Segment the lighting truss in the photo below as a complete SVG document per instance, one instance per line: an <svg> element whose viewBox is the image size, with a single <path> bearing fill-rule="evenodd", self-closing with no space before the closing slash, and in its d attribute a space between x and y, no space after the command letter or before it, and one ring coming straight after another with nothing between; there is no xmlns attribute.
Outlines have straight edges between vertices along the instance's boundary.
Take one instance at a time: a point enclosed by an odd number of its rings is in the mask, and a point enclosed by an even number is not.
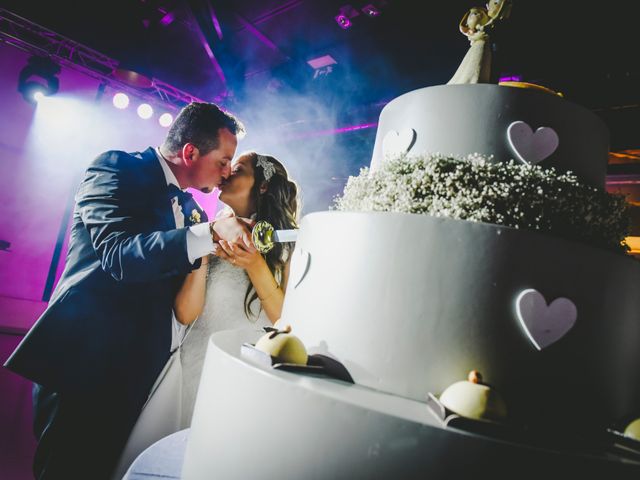
<svg viewBox="0 0 640 480"><path fill-rule="evenodd" d="M140 89L129 85L115 78L114 74L119 65L118 61L12 13L0 7L0 42L10 45L35 55L45 55L58 63L98 80L104 85L111 87L116 90L126 92L134 96L154 103L161 102L177 110L190 102L204 102L200 99L153 77L151 87L147 89Z"/></svg>

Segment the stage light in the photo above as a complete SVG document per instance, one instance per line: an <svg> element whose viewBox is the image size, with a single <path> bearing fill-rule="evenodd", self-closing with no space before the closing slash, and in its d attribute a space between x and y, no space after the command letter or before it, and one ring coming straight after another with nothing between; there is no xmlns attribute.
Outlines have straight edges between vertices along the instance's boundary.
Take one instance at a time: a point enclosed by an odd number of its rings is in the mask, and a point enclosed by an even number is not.
<svg viewBox="0 0 640 480"><path fill-rule="evenodd" d="M324 55L307 61L307 62L314 70L313 80L314 79L327 76L332 73L334 66L338 62L330 55Z"/></svg>
<svg viewBox="0 0 640 480"><path fill-rule="evenodd" d="M163 113L159 118L159 124L164 127L169 127L174 119L170 113Z"/></svg>
<svg viewBox="0 0 640 480"><path fill-rule="evenodd" d="M124 93L121 93L121 92L114 95L113 100L113 104L116 108L121 109L122 109L126 108L129 104L129 97Z"/></svg>
<svg viewBox="0 0 640 480"><path fill-rule="evenodd" d="M18 90L26 101L30 103L36 103L36 93L39 92L41 96L56 94L59 89L59 80L56 76L61 72L60 66L47 57L32 56L28 61L26 66L22 69L19 75Z"/></svg>
<svg viewBox="0 0 640 480"><path fill-rule="evenodd" d="M32 81L28 81L23 83L19 88L19 90L25 100L30 103L34 104L42 98L44 97L47 87L39 82Z"/></svg>
<svg viewBox="0 0 640 480"><path fill-rule="evenodd" d="M163 17L159 20L159 24L165 27L169 25L174 22L175 18L175 13L174 11L170 11L166 13L165 13ZM162 13L162 10L159 11Z"/></svg>
<svg viewBox="0 0 640 480"><path fill-rule="evenodd" d="M315 69L319 69L331 65L337 64L337 61L330 55L325 55L308 60L307 62L311 67Z"/></svg>
<svg viewBox="0 0 640 480"><path fill-rule="evenodd" d="M346 29L350 28L352 24L350 20L347 16L343 14L340 14L335 17L335 19L338 24L342 29Z"/></svg>
<svg viewBox="0 0 640 480"><path fill-rule="evenodd" d="M380 10L372 4L369 4L361 8L362 12L371 17L376 17L380 15Z"/></svg>
<svg viewBox="0 0 640 480"><path fill-rule="evenodd" d="M139 105L137 109L137 112L140 117L144 119L150 119L153 114L153 108L148 104L144 103L140 105Z"/></svg>
<svg viewBox="0 0 640 480"><path fill-rule="evenodd" d="M360 12L351 5L347 4L340 7L338 15L334 17L339 26L344 29L349 29L352 25L351 19L361 14Z"/></svg>

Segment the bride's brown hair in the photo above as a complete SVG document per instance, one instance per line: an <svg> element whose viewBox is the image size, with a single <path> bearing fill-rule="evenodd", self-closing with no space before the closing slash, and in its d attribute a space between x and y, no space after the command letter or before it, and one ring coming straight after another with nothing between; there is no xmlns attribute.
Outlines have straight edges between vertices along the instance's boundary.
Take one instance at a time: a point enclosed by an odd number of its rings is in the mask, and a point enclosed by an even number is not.
<svg viewBox="0 0 640 480"><path fill-rule="evenodd" d="M299 188L295 182L290 178L286 169L278 160L271 156L260 154L261 159L260 163L267 162L273 165L274 170L270 177L266 180L264 167L258 164L258 155L255 151L241 155L250 157L254 173L254 182L249 197L256 202L256 221L264 220L271 224L276 230L298 228L298 218L300 210ZM273 248L264 256L269 269L281 286L282 283L285 263L293 250L294 243L280 243L276 242ZM251 309L251 304L259 297L250 281L245 295L244 310L249 319L256 316Z"/></svg>

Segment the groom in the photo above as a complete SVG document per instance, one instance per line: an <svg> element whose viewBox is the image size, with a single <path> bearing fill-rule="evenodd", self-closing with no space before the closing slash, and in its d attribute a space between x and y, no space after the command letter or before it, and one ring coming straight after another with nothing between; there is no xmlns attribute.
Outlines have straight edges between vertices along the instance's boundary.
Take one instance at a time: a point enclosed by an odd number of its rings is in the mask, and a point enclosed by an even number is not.
<svg viewBox="0 0 640 480"><path fill-rule="evenodd" d="M188 187L211 193L230 173L230 163L236 151L237 137L244 133L244 127L236 118L212 104L192 103L182 110L171 127L162 146L135 153L112 151L101 154L89 167L77 193L68 253L64 271L46 310L4 366L34 382L34 428L38 441L33 471L38 479L108 478L155 380L169 356L172 331L172 307L177 290L187 273L200 267L200 257L210 253L219 239L250 244L248 226L243 220L231 217L207 224L205 214L184 190Z"/></svg>

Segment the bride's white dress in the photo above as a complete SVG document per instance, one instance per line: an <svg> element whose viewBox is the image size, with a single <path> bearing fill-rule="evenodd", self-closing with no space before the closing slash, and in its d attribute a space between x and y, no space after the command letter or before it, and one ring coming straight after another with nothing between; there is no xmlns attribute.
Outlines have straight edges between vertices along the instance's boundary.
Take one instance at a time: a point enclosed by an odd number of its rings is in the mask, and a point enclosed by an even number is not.
<svg viewBox="0 0 640 480"><path fill-rule="evenodd" d="M271 325L257 298L251 305L253 312L258 315L247 318L244 309L244 300L249 281L244 269L236 267L227 261L211 256L208 271L203 312L188 331L174 319L174 329L171 349L174 353L157 379L149 399L133 429L118 463L113 480L129 479L130 467L138 455L154 443L167 435L190 426L208 342L212 333L223 330L252 327L259 331Z"/></svg>
<svg viewBox="0 0 640 480"><path fill-rule="evenodd" d="M244 270L228 262L217 257L210 257L209 267L205 297L205 305L202 313L188 333L181 348L182 373L183 377L182 392L182 427L187 429L190 425L209 338L215 332L225 330L252 327L261 331L263 327L272 325L265 313L260 307L260 300L256 299L251 305L252 311L259 316L248 319L244 310L244 301L249 280Z"/></svg>

